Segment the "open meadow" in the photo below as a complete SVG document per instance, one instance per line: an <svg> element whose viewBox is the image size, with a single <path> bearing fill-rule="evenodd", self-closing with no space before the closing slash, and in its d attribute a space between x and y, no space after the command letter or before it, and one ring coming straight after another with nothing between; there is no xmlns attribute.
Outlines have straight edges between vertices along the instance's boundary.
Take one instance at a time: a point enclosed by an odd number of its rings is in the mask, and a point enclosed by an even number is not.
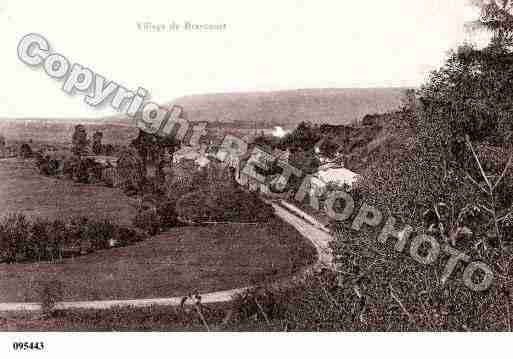
<svg viewBox="0 0 513 359"><path fill-rule="evenodd" d="M32 161L17 159L2 159L0 163L0 198L2 202L0 209L0 216L15 212L22 212L29 217L45 218L50 220L92 215L99 218L107 219L122 225L130 225L132 219L136 212L137 202L124 195L120 190L103 186L79 184L74 182L40 175Z"/></svg>

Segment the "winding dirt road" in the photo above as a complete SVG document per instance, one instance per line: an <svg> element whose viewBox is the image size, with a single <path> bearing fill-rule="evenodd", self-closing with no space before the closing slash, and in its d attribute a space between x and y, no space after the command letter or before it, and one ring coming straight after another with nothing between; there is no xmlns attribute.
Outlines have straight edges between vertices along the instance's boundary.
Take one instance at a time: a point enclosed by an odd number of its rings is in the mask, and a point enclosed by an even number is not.
<svg viewBox="0 0 513 359"><path fill-rule="evenodd" d="M316 269L332 266L333 258L329 244L332 238L322 224L317 221L292 204L283 201L279 202L268 202L274 207L276 215L291 225L314 245L318 255L318 259L316 263L308 269ZM118 306L146 307L154 305L159 305L176 306L180 305L183 297L171 297L169 298L156 298L125 300L72 301L68 301L60 302L55 305L55 309L73 309L77 308L86 309L106 309ZM243 287L229 290L206 293L201 293L202 303L211 303L226 302L232 300L233 296L242 293L250 287ZM41 311L41 303L27 303L17 302L15 303L0 303L0 312L19 311Z"/></svg>

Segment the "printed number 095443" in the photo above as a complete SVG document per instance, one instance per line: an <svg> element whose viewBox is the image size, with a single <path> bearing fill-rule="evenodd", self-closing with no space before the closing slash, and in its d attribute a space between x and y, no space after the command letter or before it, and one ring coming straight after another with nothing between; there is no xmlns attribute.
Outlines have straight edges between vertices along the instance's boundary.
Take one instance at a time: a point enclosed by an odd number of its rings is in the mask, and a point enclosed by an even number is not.
<svg viewBox="0 0 513 359"><path fill-rule="evenodd" d="M44 343L42 342L13 342L12 346L14 350L43 350L44 348Z"/></svg>

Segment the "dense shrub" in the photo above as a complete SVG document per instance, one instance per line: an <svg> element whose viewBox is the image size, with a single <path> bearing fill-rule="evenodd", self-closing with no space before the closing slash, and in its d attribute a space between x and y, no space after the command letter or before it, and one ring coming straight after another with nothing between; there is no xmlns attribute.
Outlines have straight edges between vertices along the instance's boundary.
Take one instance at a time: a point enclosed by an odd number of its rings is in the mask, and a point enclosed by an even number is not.
<svg viewBox="0 0 513 359"><path fill-rule="evenodd" d="M507 331L509 326L503 309L505 301L509 300L507 291L500 287L493 288L490 293L475 293L462 286L449 286L429 287L429 281L433 279L434 272L418 271L414 264L385 256L378 258L370 254L362 256L369 249L354 248L348 249L345 265L340 267L338 275L330 271L321 271L296 282L294 286L253 289L236 297L233 306L232 322L230 328L254 328L254 330L339 331ZM362 245L355 240L356 247Z"/></svg>
<svg viewBox="0 0 513 359"><path fill-rule="evenodd" d="M338 240L335 246L335 252L341 259L337 266L339 283L349 291L352 284L365 301L365 324L374 330L427 330L440 331L507 330L509 317L503 311L504 305L510 301L506 283L498 275L489 290L481 292L475 292L465 286L462 280L464 265L459 264L445 283L440 280L450 256L442 255L431 265L424 265L416 262L409 254L410 241L402 253L397 252L394 247L395 243L392 239L385 244L377 243L377 231L366 230L362 231L353 231L344 226L337 226ZM498 253L487 252L482 256L474 250L468 250L467 243L458 243L457 248L468 255L474 260L481 260L489 264L497 275L503 268L513 257Z"/></svg>
<svg viewBox="0 0 513 359"><path fill-rule="evenodd" d="M177 212L180 217L196 222L208 221L229 222L267 222L273 215L273 207L266 203L256 194L252 192L247 192L239 188L232 188L224 191L219 190L215 191L202 190L190 193L182 197L177 204Z"/></svg>
<svg viewBox="0 0 513 359"><path fill-rule="evenodd" d="M124 246L132 244L141 241L145 238L145 234L133 229L125 227L117 227L114 233L114 241L117 246Z"/></svg>
<svg viewBox="0 0 513 359"><path fill-rule="evenodd" d="M25 216L21 214L9 214L0 224L0 257L2 261L9 262L22 261L27 260L34 251L32 244L29 239L29 235L30 235L28 222Z"/></svg>
<svg viewBox="0 0 513 359"><path fill-rule="evenodd" d="M106 249L110 247L110 241L114 240L115 226L111 222L107 221L103 221L97 222L85 226L83 233L84 238L90 241L92 251L93 250L97 250Z"/></svg>
<svg viewBox="0 0 513 359"><path fill-rule="evenodd" d="M448 281L442 284L441 279L448 258L442 257L430 266L419 265L406 253L396 253L392 242L385 245L377 242L378 231L367 227L358 232L348 229L347 223L334 223L338 241L334 245L334 252L340 259L338 265L340 282L357 285L359 295L366 300L366 312L360 322L376 330L506 330L510 319L503 311L504 303L509 306L511 299L507 281L512 255L512 247L508 246L511 211L512 167L506 167L512 151L509 146L512 137L511 102L506 94L511 92L511 55L489 49L480 50L462 48L451 56L447 64L433 75L419 93L421 105L414 113L406 109L395 117L392 122L384 124L384 131L394 134L394 139L375 152L362 174L362 179L356 187L357 204L366 203L378 207L386 218L392 214L400 223L412 225L416 233L431 233L441 245L448 244L469 256L471 261L481 261L487 263L495 274L495 282L484 292L475 292L464 286L461 279L464 266L459 265ZM501 179L491 195L486 194L488 180L492 185ZM465 236L457 235L464 230Z"/></svg>
<svg viewBox="0 0 513 359"><path fill-rule="evenodd" d="M241 321L252 319L260 320L262 322L267 322L278 319L283 319L287 314L289 300L285 295L287 291L279 288L265 287L255 287L247 290L240 294L235 295L232 302L232 307L236 314L234 319Z"/></svg>
<svg viewBox="0 0 513 359"><path fill-rule="evenodd" d="M166 181L166 198L157 210L160 217L170 216L171 223L175 222L177 217L193 222L210 221L261 222L272 216L273 212L272 207L264 203L256 194L244 191L235 181L231 170L216 163L211 163L201 169L186 162L180 164ZM165 225L167 220L162 220Z"/></svg>
<svg viewBox="0 0 513 359"><path fill-rule="evenodd" d="M154 208L148 209L140 209L136 215L133 220L133 224L135 227L147 232L149 234L153 236L159 233L161 225L161 220L159 216Z"/></svg>
<svg viewBox="0 0 513 359"><path fill-rule="evenodd" d="M376 156L366 169L354 192L357 209L363 202L378 207L386 218L391 214L398 219L397 227L401 228L401 223L411 225L417 233L426 233L428 229L427 213L439 212L440 218L434 218L434 235L440 244L449 244L470 257L472 261L482 261L488 264L495 274L495 281L490 289L483 292L474 292L462 284L461 278L464 266L460 265L444 285L440 281L448 258L441 255L439 260L429 266L419 265L408 255L409 241L403 253L397 253L393 247L393 239L386 245L377 242L378 231L367 228L358 232L350 230L348 223L335 223L336 241L333 252L340 258L338 265L340 283L357 283L359 292L366 301L364 316L365 323L357 324L377 330L505 330L507 326L502 308L511 298L503 291L507 284L503 279L507 274L507 267L512 258L510 248L501 248L494 233L490 215L481 206L486 199L480 188L466 177L467 172L483 183L478 171L471 170L476 164L475 159L463 157L462 153L450 161L449 143L432 144L441 138L435 128L429 126L429 117L412 121L413 114L404 113L395 123L386 126L397 126L400 139L384 148ZM504 169L506 159L501 165L478 143L474 142L476 151L490 176L495 170L493 166ZM500 203L511 203L511 197L508 193L509 180L505 180L497 189L495 200L498 209ZM466 236L457 237L458 229L468 229ZM506 238L506 222L499 224ZM418 121L424 121L425 125L418 127ZM416 116L426 116L425 112ZM405 309L401 309L398 299Z"/></svg>
<svg viewBox="0 0 513 359"><path fill-rule="evenodd" d="M80 160L78 157L73 156L63 160L62 170L62 174L64 175L66 179L72 180L73 179L75 174L75 170L79 164Z"/></svg>
<svg viewBox="0 0 513 359"><path fill-rule="evenodd" d="M290 148L296 150L300 150L307 151L312 150L315 145L321 138L319 131L319 125L315 125L308 122L302 122L291 132L284 136L280 142L278 147L285 148Z"/></svg>
<svg viewBox="0 0 513 359"><path fill-rule="evenodd" d="M176 211L176 202L168 200L165 200L157 205L157 214L159 218L161 227L166 228L174 227L179 224L178 217Z"/></svg>
<svg viewBox="0 0 513 359"><path fill-rule="evenodd" d="M77 156L71 156L64 158L57 158L51 155L44 155L40 153L36 153L36 165L42 175L51 176L62 176L67 179L82 183L97 183L105 180L102 176L103 166L90 158L81 158ZM104 183L110 187L114 184L112 183Z"/></svg>

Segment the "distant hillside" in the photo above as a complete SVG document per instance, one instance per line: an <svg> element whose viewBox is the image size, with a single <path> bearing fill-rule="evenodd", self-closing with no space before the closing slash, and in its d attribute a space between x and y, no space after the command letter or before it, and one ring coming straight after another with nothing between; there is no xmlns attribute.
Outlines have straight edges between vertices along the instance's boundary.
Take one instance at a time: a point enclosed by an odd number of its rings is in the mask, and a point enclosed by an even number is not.
<svg viewBox="0 0 513 359"><path fill-rule="evenodd" d="M176 99L173 104L181 105L186 112L189 119L194 121L225 122L253 125L260 125L260 127L269 127L277 125L292 127L303 121L309 121L313 123L348 124L362 119L365 114L383 113L399 109L404 88L370 88L368 89L310 89L269 92L241 93L211 94L186 96Z"/></svg>
<svg viewBox="0 0 513 359"><path fill-rule="evenodd" d="M361 120L366 114L384 113L396 110L400 107L403 94L405 88L356 88L352 89L306 89L266 92L249 92L191 95L178 98L163 106L178 105L183 107L190 121L233 123L246 127L257 126L268 128L275 126L281 126L294 127L302 121L307 121L318 124L331 124L335 125L348 124ZM0 119L0 123L5 122L39 123L51 123L72 124L82 123L97 124L102 123L125 125L133 125L133 121L125 115L117 115L94 118L34 118Z"/></svg>
<svg viewBox="0 0 513 359"><path fill-rule="evenodd" d="M397 110L400 106L404 88L376 88L374 89L310 89L268 92L237 93L193 95L179 98L171 102L183 107L188 120L195 122L204 121L212 123L214 127L229 129L259 129L280 126L292 129L304 120L316 124L344 125L352 123L356 120L360 121L366 114L384 113ZM0 119L0 133L9 139L23 141L31 139L43 142L69 142L75 125L79 123L85 124L91 131L98 130L103 131L106 136L105 140L114 143L126 143L137 131L132 120L123 115L83 119L77 118L38 118Z"/></svg>

